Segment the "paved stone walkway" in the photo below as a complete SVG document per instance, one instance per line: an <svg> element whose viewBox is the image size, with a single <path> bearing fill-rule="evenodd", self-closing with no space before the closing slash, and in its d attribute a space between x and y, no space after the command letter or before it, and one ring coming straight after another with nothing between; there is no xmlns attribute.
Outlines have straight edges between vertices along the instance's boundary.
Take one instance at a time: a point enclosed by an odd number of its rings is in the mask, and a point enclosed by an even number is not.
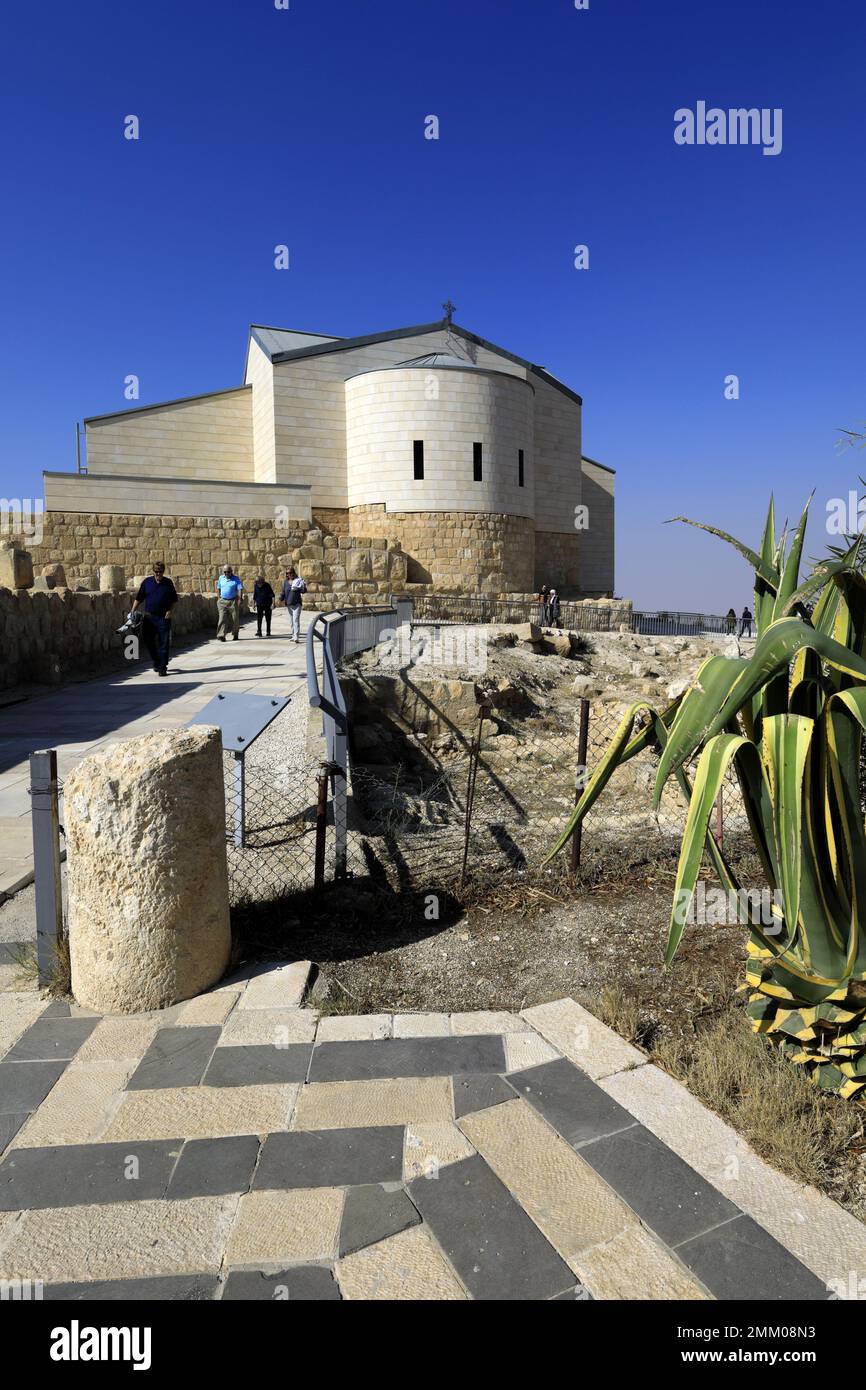
<svg viewBox="0 0 866 1390"><path fill-rule="evenodd" d="M57 748L60 780L88 753L124 738L184 724L220 689L258 693L301 694L305 699L305 646L291 643L288 611L278 607L274 612L272 639L255 637L255 618L246 620L238 642L220 643L206 635L173 655L167 678L158 677L145 659L130 669L74 684L0 708L0 894L12 894L32 878L32 840L29 793L29 753L40 748ZM304 631L315 614L304 613L302 623Z"/></svg>
<svg viewBox="0 0 866 1390"><path fill-rule="evenodd" d="M866 1229L831 1202L770 1170L695 1099L570 999L511 1013L321 1017L301 1005L309 970L304 963L260 965L199 998L156 1015L103 1018L25 993L0 996L0 1278L43 1280L45 1298L256 1299L827 1299L827 1282L865 1265Z"/></svg>

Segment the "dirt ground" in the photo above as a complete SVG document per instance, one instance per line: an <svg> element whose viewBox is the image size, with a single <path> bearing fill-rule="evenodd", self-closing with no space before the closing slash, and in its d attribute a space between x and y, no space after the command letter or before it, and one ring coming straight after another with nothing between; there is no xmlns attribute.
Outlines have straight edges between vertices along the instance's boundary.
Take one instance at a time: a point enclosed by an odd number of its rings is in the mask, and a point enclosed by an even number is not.
<svg viewBox="0 0 866 1390"><path fill-rule="evenodd" d="M576 889L574 896L559 898L531 884L486 893L464 906L446 892L437 893L435 906L427 893L397 895L368 881L334 889L323 904L282 922L277 930L292 942L294 953L316 961L335 1003L343 999L352 1012L513 1010L571 995L596 1012L616 1010L626 1000L635 1037L650 1047L663 1038L685 1036L725 1008L742 976L745 934L739 927L696 926L687 931L673 967L666 969L663 961L671 899L671 884L665 882L637 884L627 889ZM242 931L248 948L267 950L273 946L272 930L252 922ZM438 905L439 920L426 919Z"/></svg>

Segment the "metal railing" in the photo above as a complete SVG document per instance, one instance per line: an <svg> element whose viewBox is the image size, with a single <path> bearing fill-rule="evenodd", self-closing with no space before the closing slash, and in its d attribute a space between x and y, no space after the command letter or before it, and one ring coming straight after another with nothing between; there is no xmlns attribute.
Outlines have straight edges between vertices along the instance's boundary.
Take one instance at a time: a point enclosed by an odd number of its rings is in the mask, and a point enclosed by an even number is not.
<svg viewBox="0 0 866 1390"><path fill-rule="evenodd" d="M347 858L348 715L338 676L339 663L345 658L377 645L384 632L394 629L403 620L408 621L411 610L405 603L392 601L389 605L361 607L318 614L308 629L306 658L309 705L322 711L326 758L322 770L329 780L333 810L334 840L334 877L345 877ZM316 886L321 888L324 876L324 857L321 846L317 846L316 867ZM324 832L326 820L320 801L317 819L320 837Z"/></svg>
<svg viewBox="0 0 866 1390"><path fill-rule="evenodd" d="M562 600L557 623L551 623L539 600L530 598L506 598L482 595L427 594L400 601L411 606L411 621L416 623L457 624L536 623L570 630L595 632L616 631L622 626L639 635L699 636L724 635L728 630L726 618L720 615L669 610L635 611L615 601L602 605Z"/></svg>

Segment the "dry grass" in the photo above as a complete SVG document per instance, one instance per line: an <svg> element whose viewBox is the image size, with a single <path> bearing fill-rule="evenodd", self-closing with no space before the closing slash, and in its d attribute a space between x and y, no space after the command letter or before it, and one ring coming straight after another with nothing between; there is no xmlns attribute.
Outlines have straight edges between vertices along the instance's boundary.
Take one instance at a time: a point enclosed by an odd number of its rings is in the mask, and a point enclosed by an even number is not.
<svg viewBox="0 0 866 1390"><path fill-rule="evenodd" d="M61 998L71 994L71 970L68 935L65 930L54 946L47 979L41 984L51 997ZM18 951L14 952L12 959L19 972L17 982L26 989L40 986L38 964L35 945L21 945Z"/></svg>
<svg viewBox="0 0 866 1390"><path fill-rule="evenodd" d="M740 1009L727 1010L705 1030L690 1040L668 1039L653 1050L652 1059L685 1084L702 1101L736 1129L763 1158L789 1176L818 1187L862 1219L866 1218L866 1179L863 1107L824 1093L812 1085L798 1069L761 1036L752 1033Z"/></svg>

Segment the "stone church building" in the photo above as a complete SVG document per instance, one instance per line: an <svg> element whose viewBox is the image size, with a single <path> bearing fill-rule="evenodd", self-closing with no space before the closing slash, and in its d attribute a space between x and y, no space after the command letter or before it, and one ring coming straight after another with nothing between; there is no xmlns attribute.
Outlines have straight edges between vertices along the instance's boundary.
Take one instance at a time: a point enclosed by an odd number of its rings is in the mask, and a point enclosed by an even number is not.
<svg viewBox="0 0 866 1390"><path fill-rule="evenodd" d="M614 585L614 473L581 453L581 397L545 370L453 323L449 315L440 322L351 338L338 338L254 325L250 330L242 386L86 419L86 465L77 473L45 473L45 542L34 550L35 561L61 560L71 575L84 580L102 564L123 564L129 576L147 571L154 556L161 555L181 588L211 587L218 565L228 560L248 579L259 567L271 574L292 556L314 590L336 597L403 589L482 593L530 593L544 582L571 596L610 596Z"/></svg>

